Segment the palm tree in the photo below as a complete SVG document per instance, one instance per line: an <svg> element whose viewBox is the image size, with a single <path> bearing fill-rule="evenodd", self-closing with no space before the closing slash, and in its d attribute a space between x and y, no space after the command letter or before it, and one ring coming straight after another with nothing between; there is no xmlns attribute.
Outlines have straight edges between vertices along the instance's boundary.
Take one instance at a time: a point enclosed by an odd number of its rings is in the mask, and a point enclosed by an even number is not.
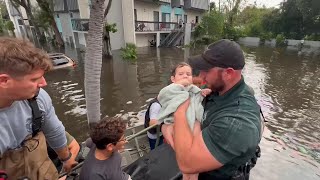
<svg viewBox="0 0 320 180"><path fill-rule="evenodd" d="M86 101L87 115L89 126L93 123L100 121L101 114L100 109L100 82L102 62L102 51L103 45L102 40L103 36L104 16L104 10L105 10L104 6L105 0L93 0L90 12L89 27L87 43L87 50L85 56L85 91Z"/></svg>

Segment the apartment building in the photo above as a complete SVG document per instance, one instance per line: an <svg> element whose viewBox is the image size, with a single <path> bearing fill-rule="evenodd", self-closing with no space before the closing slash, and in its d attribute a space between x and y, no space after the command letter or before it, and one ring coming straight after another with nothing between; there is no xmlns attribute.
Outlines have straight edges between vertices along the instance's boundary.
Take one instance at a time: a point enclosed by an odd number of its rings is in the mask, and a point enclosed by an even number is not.
<svg viewBox="0 0 320 180"><path fill-rule="evenodd" d="M204 13L208 10L209 4L209 0L120 0L116 1L112 1L112 5L109 13L106 19L109 24L116 23L117 32L111 34L111 44L113 49L119 49L125 45L125 43L133 43L140 47L149 46L152 41L158 46L160 45L160 41L164 39L171 31L178 28L180 23L191 23L195 24L199 23ZM83 1L78 0L78 3L80 18L71 18L71 25L73 32L73 37L75 40L75 47L86 47L86 39L89 27L88 25L90 13L90 1L82 0ZM58 1L76 1L74 0L55 0ZM108 0L106 0L106 5L108 4Z"/></svg>
<svg viewBox="0 0 320 180"><path fill-rule="evenodd" d="M27 38L27 33L31 36L30 39L32 39L34 42L36 38L34 38L36 35L33 25L28 20L25 9L22 7L20 7L17 9L12 5L10 0L5 0L5 2L8 12L10 19L13 23L15 28L14 32L15 32L16 37L21 38ZM34 0L32 0L31 3L34 6L36 6L36 1Z"/></svg>
<svg viewBox="0 0 320 180"><path fill-rule="evenodd" d="M117 33L110 33L111 39L111 47L115 50L125 46L125 43L133 43L140 47L149 46L151 41L158 47L161 41L167 37L172 32L187 23L192 24L196 24L200 22L202 15L209 9L209 0L117 0L113 0L109 13L107 16L106 20L109 24L116 23ZM54 15L56 23L64 41L71 46L78 48L82 48L86 47L86 41L89 28L89 23L91 0L54 0ZM23 31L19 26L18 19L23 19L16 12L12 11L12 15L16 26L16 34L23 35ZM109 0L106 0L105 5L107 5Z"/></svg>

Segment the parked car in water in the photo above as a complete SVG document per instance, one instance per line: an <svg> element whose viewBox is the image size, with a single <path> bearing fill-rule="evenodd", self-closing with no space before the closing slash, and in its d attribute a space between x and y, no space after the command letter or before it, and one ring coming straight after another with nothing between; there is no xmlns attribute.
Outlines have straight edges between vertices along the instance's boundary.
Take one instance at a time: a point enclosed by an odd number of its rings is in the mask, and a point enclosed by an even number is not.
<svg viewBox="0 0 320 180"><path fill-rule="evenodd" d="M74 67L76 64L74 60L62 53L48 53L49 57L52 61L54 71L56 69L58 69L72 67Z"/></svg>

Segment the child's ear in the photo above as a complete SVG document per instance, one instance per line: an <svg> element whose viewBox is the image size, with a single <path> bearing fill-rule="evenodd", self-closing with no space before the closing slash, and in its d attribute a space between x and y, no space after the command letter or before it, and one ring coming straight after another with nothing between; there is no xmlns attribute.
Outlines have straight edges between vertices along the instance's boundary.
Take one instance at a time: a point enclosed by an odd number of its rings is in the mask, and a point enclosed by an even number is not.
<svg viewBox="0 0 320 180"><path fill-rule="evenodd" d="M175 80L174 76L170 76L172 77L170 78L172 83L176 82L175 81Z"/></svg>

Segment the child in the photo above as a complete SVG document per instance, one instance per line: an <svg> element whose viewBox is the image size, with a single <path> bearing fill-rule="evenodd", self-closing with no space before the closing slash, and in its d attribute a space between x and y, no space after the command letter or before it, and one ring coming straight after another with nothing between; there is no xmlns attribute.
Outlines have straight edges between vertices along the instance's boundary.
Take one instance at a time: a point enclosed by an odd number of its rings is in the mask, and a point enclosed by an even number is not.
<svg viewBox="0 0 320 180"><path fill-rule="evenodd" d="M122 171L121 167L121 163L122 157L118 151L123 150L124 146L127 142L124 136L125 131L126 127L126 123L122 119L118 118L109 117L105 117L91 129L90 134L91 139L87 140L87 146L90 147L90 151L87 156L82 167L80 174L80 180L131 180L129 175Z"/></svg>
<svg viewBox="0 0 320 180"><path fill-rule="evenodd" d="M146 128L153 125L158 123L158 122L156 118L161 108L161 106L157 99L157 97L150 102L146 112L145 115L145 122L144 127ZM153 128L147 131L147 135L149 140L150 150L153 150L155 147L157 139L157 129L155 128ZM162 134L159 138L159 142L158 145L161 145L163 142L163 137Z"/></svg>
<svg viewBox="0 0 320 180"><path fill-rule="evenodd" d="M193 83L192 70L189 64L185 63L179 63L173 70L171 74L171 78L172 84L162 89L159 94L158 99L162 107L158 116L159 121L163 120L166 123L174 123L172 115L174 111L178 108L179 105L189 98L192 100L190 104L191 110L189 108L187 112L188 122L191 129L193 131L193 126L196 119L201 121L203 112L203 108L201 104L202 101L205 96L211 93L211 89L204 89L202 90L196 86L191 83ZM183 174L183 180L193 180L198 179L198 174Z"/></svg>

